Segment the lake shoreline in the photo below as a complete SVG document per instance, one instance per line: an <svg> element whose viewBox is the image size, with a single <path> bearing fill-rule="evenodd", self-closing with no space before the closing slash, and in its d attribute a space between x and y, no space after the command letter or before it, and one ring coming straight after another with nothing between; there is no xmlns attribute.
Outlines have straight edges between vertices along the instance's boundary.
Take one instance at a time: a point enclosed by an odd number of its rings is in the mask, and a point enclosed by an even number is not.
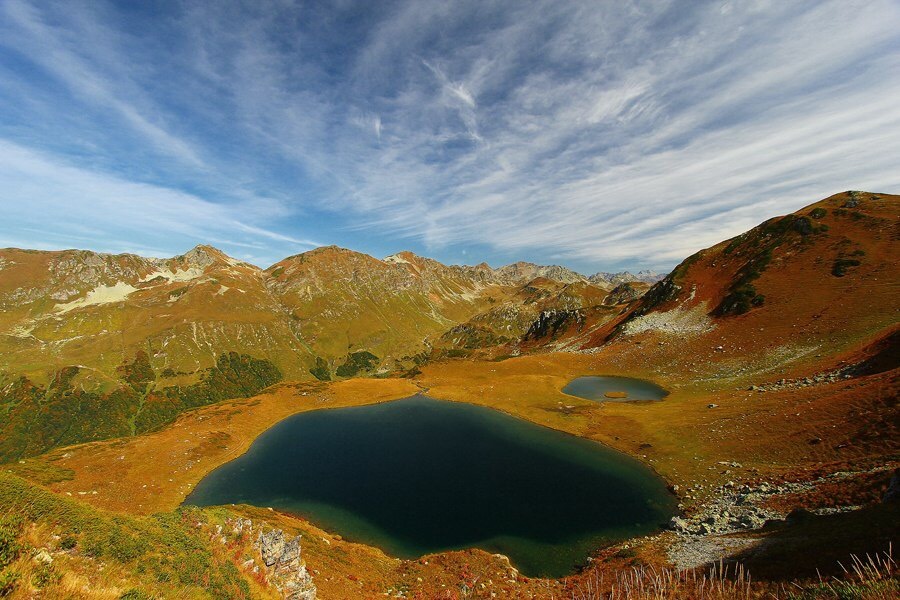
<svg viewBox="0 0 900 600"><path fill-rule="evenodd" d="M559 577L570 574L596 550L642 535L658 532L676 511L677 500L664 479L646 463L599 442L533 423L488 406L449 401L419 394L370 405L348 407L343 411L311 410L285 418L257 436L245 454L216 468L194 487L184 504L205 506L238 503L266 507L301 516L317 526L408 560L435 553L479 547L491 553L502 553L529 575ZM454 491L460 488L478 491L467 503L457 503ZM555 485L547 487L543 473L551 474ZM520 489L507 489L512 481L521 481ZM344 457L349 448L357 448L351 460Z"/></svg>

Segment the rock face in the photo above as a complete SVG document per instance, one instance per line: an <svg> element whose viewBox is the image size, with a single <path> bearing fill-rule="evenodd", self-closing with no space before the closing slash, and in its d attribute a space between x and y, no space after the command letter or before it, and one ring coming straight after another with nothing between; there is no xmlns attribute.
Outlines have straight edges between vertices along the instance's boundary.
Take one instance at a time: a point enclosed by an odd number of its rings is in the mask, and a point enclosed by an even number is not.
<svg viewBox="0 0 900 600"><path fill-rule="evenodd" d="M588 279L582 275L564 267L556 265L544 266L526 262L518 262L495 269L494 274L499 281L510 284L520 284L541 277L564 283L584 282Z"/></svg>
<svg viewBox="0 0 900 600"><path fill-rule="evenodd" d="M637 299L641 296L641 292L635 289L631 284L626 282L627 283L622 283L615 287L604 300L603 303L611 306L630 302Z"/></svg>
<svg viewBox="0 0 900 600"><path fill-rule="evenodd" d="M558 310L552 309L541 312L537 320L533 322L523 339L526 340L536 340L554 336L560 331L569 326L574 325L577 327L583 325L585 319L581 310Z"/></svg>
<svg viewBox="0 0 900 600"><path fill-rule="evenodd" d="M267 571L269 580L283 595L286 600L315 600L317 591L305 564L301 558L300 535L293 538L286 536L282 530L275 529L268 532L260 532L256 544Z"/></svg>
<svg viewBox="0 0 900 600"><path fill-rule="evenodd" d="M592 275L587 279L594 284L602 284L614 286L625 283L641 282L651 284L658 282L663 276L651 270L643 270L635 274L625 271L617 273L599 272Z"/></svg>

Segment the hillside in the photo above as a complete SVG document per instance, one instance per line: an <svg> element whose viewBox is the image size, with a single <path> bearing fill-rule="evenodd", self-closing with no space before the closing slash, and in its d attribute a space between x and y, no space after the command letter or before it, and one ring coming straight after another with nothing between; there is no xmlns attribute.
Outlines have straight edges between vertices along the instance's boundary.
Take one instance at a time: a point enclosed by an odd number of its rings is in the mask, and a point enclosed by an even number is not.
<svg viewBox="0 0 900 600"><path fill-rule="evenodd" d="M811 362L831 366L835 356L890 329L898 320L898 269L895 247L900 236L898 217L898 196L848 191L828 198L786 216L770 219L746 233L699 252L685 260L621 316L595 331L583 347L599 346L605 343L658 343L650 352L676 362L666 366L694 371L686 361L697 362L721 376L740 377L744 372L776 364L781 368L794 362ZM674 357L670 343L683 358Z"/></svg>
<svg viewBox="0 0 900 600"><path fill-rule="evenodd" d="M12 519L0 523L0 543L12 549L4 572L21 594L95 588L71 597L205 597L280 597L279 569L267 567L257 533L272 528L303 535L303 561L292 559L290 570L302 587L313 581L324 598L393 595L442 599L447 588L468 591L476 580L497 597L576 598L586 589L665 585L670 597L702 597L717 585L716 597L782 597L786 585L809 598L829 597L817 574L839 576L851 553L876 555L897 539L897 504L881 503L899 461L900 289L898 196L850 191L830 197L697 253L656 284L640 281L598 285L550 267L541 274L521 263L508 269L450 266L406 252L380 259L334 247L315 249L261 270L202 246L172 260L66 252L3 251L0 263L0 392L0 455L5 464L0 509ZM603 549L584 571L564 581L524 578L502 557L471 549L404 561L320 530L302 519L260 508L176 509L190 490L211 470L244 452L258 435L290 415L330 407L356 406L406 397L424 388L436 398L482 405L615 448L646 462L671 485L683 512L670 530ZM661 403L592 402L561 392L566 383L583 374L617 374L657 381L671 392ZM845 579L825 579L847 597L888 598L897 592L895 562ZM722 558L748 566L755 583L698 576ZM663 565L689 569L693 588ZM249 517L253 536L242 530Z"/></svg>
<svg viewBox="0 0 900 600"><path fill-rule="evenodd" d="M335 247L321 248L285 259L264 270L231 258L210 246L199 246L185 254L167 260L79 251L44 252L14 249L0 250L0 413L6 417L0 425L0 457L24 457L60 445L142 433L161 426L183 410L226 398L245 397L281 380L340 379L352 376L409 372L432 358L433 347L443 345L448 332L474 318L493 331L505 328L504 314L522 312L515 330L507 331L505 340L516 341L536 316L532 297L521 292L525 276L516 269L450 266L406 252L381 259ZM561 293L542 300L541 306L564 305L568 308L602 302L604 290L581 281L572 285L582 293ZM549 286L563 289L565 283L545 278Z"/></svg>

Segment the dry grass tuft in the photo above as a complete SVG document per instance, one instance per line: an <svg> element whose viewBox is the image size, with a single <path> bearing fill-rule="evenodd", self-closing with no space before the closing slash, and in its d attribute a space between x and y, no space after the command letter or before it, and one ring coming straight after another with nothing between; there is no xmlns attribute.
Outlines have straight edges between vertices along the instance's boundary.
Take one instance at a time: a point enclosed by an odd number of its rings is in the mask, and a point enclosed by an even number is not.
<svg viewBox="0 0 900 600"><path fill-rule="evenodd" d="M706 572L698 570L680 572L671 568L642 565L617 572L612 580L606 581L603 573L596 573L582 581L571 596L571 600L639 600L688 599L717 600L758 597L750 578L741 565L733 566L719 564Z"/></svg>
<svg viewBox="0 0 900 600"><path fill-rule="evenodd" d="M841 600L894 600L900 596L900 580L890 546L887 551L862 558L852 554L848 568L842 565L843 576L827 580L821 578L816 582L793 582L776 587L771 583L751 581L751 577L741 565L715 565L707 571L695 570L681 572L665 567L639 566L618 572L609 581L598 571L582 580L570 596L570 600L708 600L755 599L816 600L832 599Z"/></svg>

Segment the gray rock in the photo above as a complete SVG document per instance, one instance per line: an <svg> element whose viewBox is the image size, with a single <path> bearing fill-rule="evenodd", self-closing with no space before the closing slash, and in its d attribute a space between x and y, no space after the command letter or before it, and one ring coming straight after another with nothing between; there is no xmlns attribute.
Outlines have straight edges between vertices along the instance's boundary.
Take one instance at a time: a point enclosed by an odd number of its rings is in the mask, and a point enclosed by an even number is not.
<svg viewBox="0 0 900 600"><path fill-rule="evenodd" d="M669 524L669 528L676 531L685 532L689 531L689 526L688 521L683 518L676 516L671 518Z"/></svg>
<svg viewBox="0 0 900 600"><path fill-rule="evenodd" d="M293 538L286 537L283 531L275 529L266 533L261 531L257 539L257 547L269 574L271 582L284 596L288 600L315 600L317 590L307 569L301 558L300 535Z"/></svg>

